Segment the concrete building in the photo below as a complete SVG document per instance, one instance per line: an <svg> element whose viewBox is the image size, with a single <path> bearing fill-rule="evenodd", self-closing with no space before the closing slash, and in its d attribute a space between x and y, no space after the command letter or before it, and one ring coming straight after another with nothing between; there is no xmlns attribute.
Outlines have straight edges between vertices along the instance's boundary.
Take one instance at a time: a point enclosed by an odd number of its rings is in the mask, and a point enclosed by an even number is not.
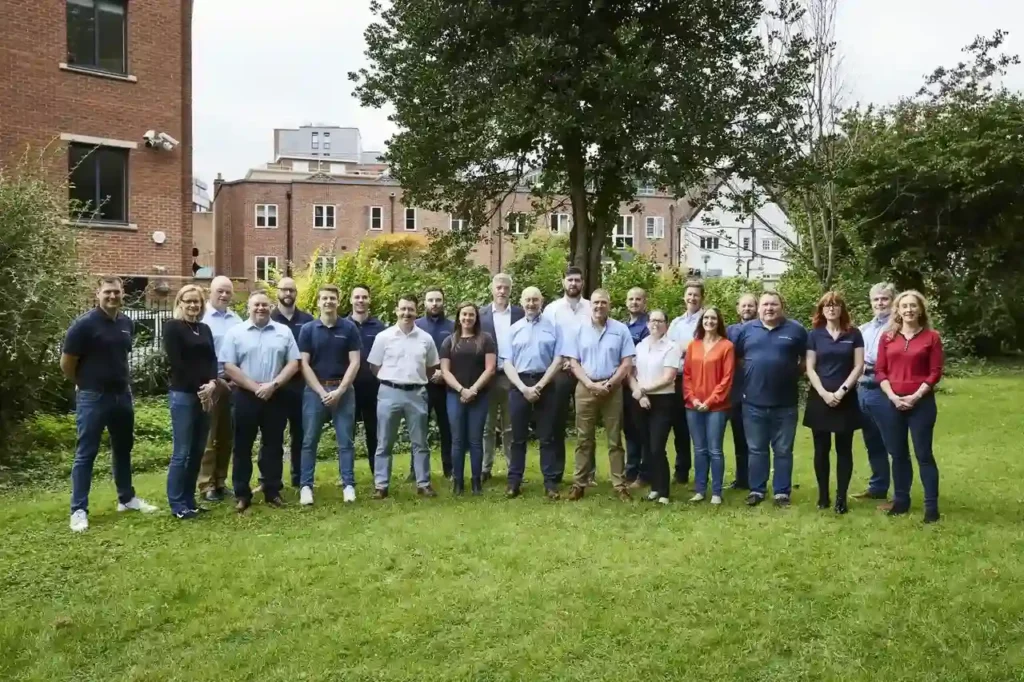
<svg viewBox="0 0 1024 682"><path fill-rule="evenodd" d="M381 151L364 150L359 129L309 124L296 129L274 129L274 158L275 162L283 158L294 159L321 160L328 159L332 162L371 166L380 164Z"/></svg>
<svg viewBox="0 0 1024 682"><path fill-rule="evenodd" d="M129 289L140 290L151 284L157 289L171 291L184 279L191 279L192 249L191 0L153 0L129 3L125 0L0 0L4 31L0 51L0 159L9 166L24 156L26 150L57 149L46 158L55 181L69 174L73 183L70 196L89 208L72 222L80 232L80 256L91 272L132 277Z"/></svg>

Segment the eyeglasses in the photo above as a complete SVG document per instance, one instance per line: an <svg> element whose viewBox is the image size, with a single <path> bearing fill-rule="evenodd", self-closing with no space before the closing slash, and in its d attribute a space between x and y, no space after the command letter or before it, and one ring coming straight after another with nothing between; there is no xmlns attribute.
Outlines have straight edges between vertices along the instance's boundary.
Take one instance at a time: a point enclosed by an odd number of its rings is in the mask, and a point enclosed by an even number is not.
<svg viewBox="0 0 1024 682"><path fill-rule="evenodd" d="M842 304L836 303L829 303L823 305L823 308L842 308L843 306Z"/></svg>
<svg viewBox="0 0 1024 682"><path fill-rule="evenodd" d="M649 318L649 322L652 323L665 324L668 322L667 321L663 319L653 318Z"/></svg>

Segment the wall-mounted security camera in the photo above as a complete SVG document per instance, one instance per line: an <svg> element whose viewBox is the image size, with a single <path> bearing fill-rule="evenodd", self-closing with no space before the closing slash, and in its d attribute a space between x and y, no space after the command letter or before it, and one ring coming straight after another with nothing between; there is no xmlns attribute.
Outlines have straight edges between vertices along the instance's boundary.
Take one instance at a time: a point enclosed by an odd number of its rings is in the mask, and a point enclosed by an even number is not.
<svg viewBox="0 0 1024 682"><path fill-rule="evenodd" d="M180 143L176 139L166 133L153 130L148 130L143 136L146 146L152 148L158 148L167 151L171 151Z"/></svg>

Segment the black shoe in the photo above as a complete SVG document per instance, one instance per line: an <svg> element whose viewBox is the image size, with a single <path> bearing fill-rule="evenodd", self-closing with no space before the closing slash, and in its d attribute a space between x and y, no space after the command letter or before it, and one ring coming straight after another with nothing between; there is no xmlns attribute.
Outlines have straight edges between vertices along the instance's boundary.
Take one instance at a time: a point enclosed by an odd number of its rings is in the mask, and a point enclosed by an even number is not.
<svg viewBox="0 0 1024 682"><path fill-rule="evenodd" d="M733 490L749 490L749 484L745 483L738 480L735 480L730 483L728 487Z"/></svg>
<svg viewBox="0 0 1024 682"><path fill-rule="evenodd" d="M783 495L781 496L775 496L773 500L774 506L782 508L789 507L791 503L789 495Z"/></svg>
<svg viewBox="0 0 1024 682"><path fill-rule="evenodd" d="M197 510L189 509L183 509L178 511L173 514L176 519L181 520L191 520L196 518L199 516L199 512Z"/></svg>
<svg viewBox="0 0 1024 682"><path fill-rule="evenodd" d="M839 515L843 515L848 513L848 508L847 503L845 498L841 499L837 499L834 508L835 513Z"/></svg>
<svg viewBox="0 0 1024 682"><path fill-rule="evenodd" d="M377 500L383 500L389 497L389 492L387 488L376 488L370 499Z"/></svg>
<svg viewBox="0 0 1024 682"><path fill-rule="evenodd" d="M464 479L453 479L452 484L452 490L453 494L459 496L463 495L464 491Z"/></svg>
<svg viewBox="0 0 1024 682"><path fill-rule="evenodd" d="M520 496L521 490L519 486L509 486L506 490L505 497L509 499L515 498Z"/></svg>
<svg viewBox="0 0 1024 682"><path fill-rule="evenodd" d="M935 509L926 509L924 515L923 522L927 524L935 523L939 521L940 517L939 511L936 507Z"/></svg>
<svg viewBox="0 0 1024 682"><path fill-rule="evenodd" d="M433 498L437 496L437 494L432 487L432 486L428 485L423 487L417 488L417 495L422 497Z"/></svg>
<svg viewBox="0 0 1024 682"><path fill-rule="evenodd" d="M852 497L857 500L870 499L877 499L884 500L888 498L887 492L873 492L869 490L866 490L862 492L854 494Z"/></svg>
<svg viewBox="0 0 1024 682"><path fill-rule="evenodd" d="M445 471L442 476L446 479L452 479L452 472L450 471Z"/></svg>
<svg viewBox="0 0 1024 682"><path fill-rule="evenodd" d="M827 497L823 497L818 500L816 507L819 510L825 510L830 508L831 504L831 500ZM839 504L837 501L837 506Z"/></svg>
<svg viewBox="0 0 1024 682"><path fill-rule="evenodd" d="M202 514L207 513L211 511L208 507L201 506L200 504L195 507L191 509L198 514Z"/></svg>
<svg viewBox="0 0 1024 682"><path fill-rule="evenodd" d="M285 504L284 499L279 495L266 499L266 504L273 507L278 508L282 508Z"/></svg>
<svg viewBox="0 0 1024 682"><path fill-rule="evenodd" d="M471 480L471 486L472 494L477 496L482 494L482 485L480 477L473 477Z"/></svg>
<svg viewBox="0 0 1024 682"><path fill-rule="evenodd" d="M689 474L681 476L677 473L674 477L674 482L678 485L685 485L689 483Z"/></svg>
<svg viewBox="0 0 1024 682"><path fill-rule="evenodd" d="M492 477L492 473L490 472L483 472L481 476L480 481L483 482L489 481Z"/></svg>
<svg viewBox="0 0 1024 682"><path fill-rule="evenodd" d="M215 503L223 501L225 498L223 492L219 489L209 490L203 494L203 499L208 502Z"/></svg>
<svg viewBox="0 0 1024 682"><path fill-rule="evenodd" d="M902 507L892 506L886 513L886 515L892 517L905 515L909 513L909 507Z"/></svg>
<svg viewBox="0 0 1024 682"><path fill-rule="evenodd" d="M747 506L753 507L761 504L764 500L764 496L756 493L750 493L747 497L745 502Z"/></svg>

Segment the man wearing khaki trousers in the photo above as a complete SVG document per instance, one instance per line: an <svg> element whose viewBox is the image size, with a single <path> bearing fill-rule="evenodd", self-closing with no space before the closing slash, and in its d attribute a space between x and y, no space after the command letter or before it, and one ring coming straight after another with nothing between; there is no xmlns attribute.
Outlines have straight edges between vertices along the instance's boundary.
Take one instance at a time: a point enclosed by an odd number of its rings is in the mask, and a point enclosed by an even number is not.
<svg viewBox="0 0 1024 682"><path fill-rule="evenodd" d="M214 396L215 401L210 414L210 427L207 446L203 456L197 484L201 494L206 501L215 502L223 500L226 493L226 480L233 447L233 432L231 390L224 373L224 363L218 362L218 386ZM215 350L219 354L222 341L228 330L243 320L229 308L233 298L233 283L226 277L218 276L211 283L210 295L202 321L210 327L214 338Z"/></svg>
<svg viewBox="0 0 1024 682"><path fill-rule="evenodd" d="M571 369L578 381L575 393L577 440L575 455L574 483L569 495L569 500L580 500L584 495L588 480L595 468L595 435L598 417L602 419L606 434L612 483L619 498L625 501L631 499L625 476L625 455L622 443L623 398L622 385L631 372L635 349L628 326L616 320L609 319L610 295L605 289L596 289L591 296L591 320L581 325L566 343L564 355L570 358Z"/></svg>

